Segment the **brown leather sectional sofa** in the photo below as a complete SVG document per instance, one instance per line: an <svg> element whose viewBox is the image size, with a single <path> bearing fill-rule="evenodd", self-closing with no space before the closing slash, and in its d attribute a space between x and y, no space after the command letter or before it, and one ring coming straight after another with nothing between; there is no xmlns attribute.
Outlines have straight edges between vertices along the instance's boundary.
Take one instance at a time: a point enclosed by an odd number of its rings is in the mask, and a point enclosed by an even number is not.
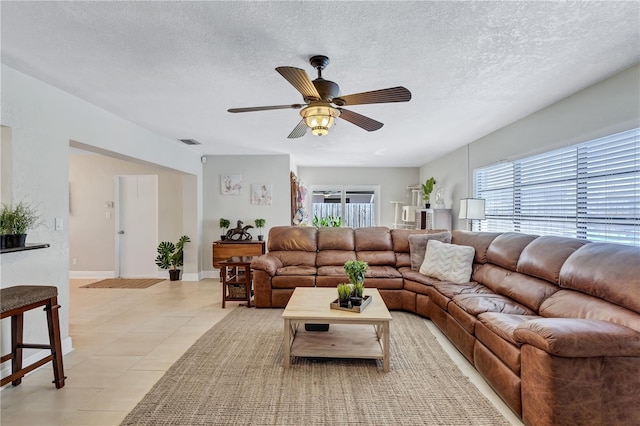
<svg viewBox="0 0 640 426"><path fill-rule="evenodd" d="M260 308L285 306L296 286L334 286L347 280L342 269L344 262L353 258L369 262L365 286L378 288L389 309L409 311L431 319L474 366L508 405L527 425L640 425L640 248L561 237L505 233L452 232L452 243L474 247L475 253L471 283L461 284L439 281L411 269L409 235L425 231L393 230L384 227L359 229L341 228L275 227L269 231L268 253L253 261L255 304Z"/></svg>

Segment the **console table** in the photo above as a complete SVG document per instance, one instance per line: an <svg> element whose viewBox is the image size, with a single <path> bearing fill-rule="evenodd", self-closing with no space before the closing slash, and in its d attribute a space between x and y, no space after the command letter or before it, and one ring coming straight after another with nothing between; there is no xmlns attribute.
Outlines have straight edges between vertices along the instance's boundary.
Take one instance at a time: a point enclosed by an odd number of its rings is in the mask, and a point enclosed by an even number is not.
<svg viewBox="0 0 640 426"><path fill-rule="evenodd" d="M221 240L213 242L212 246L212 262L214 268L220 268L220 262L232 257L245 256L257 256L265 254L265 247L266 249L265 241L226 241Z"/></svg>

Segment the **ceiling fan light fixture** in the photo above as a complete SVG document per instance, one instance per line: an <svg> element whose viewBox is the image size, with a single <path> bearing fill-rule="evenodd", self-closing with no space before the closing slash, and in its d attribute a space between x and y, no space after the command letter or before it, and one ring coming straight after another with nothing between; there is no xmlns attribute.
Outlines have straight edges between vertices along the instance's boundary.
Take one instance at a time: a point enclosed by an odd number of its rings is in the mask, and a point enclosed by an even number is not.
<svg viewBox="0 0 640 426"><path fill-rule="evenodd" d="M300 111L300 114L303 118L306 124L311 130L313 135L320 136L327 135L330 128L334 125L335 119L340 115L340 111L338 109L334 108L328 103L315 103L315 104L308 106Z"/></svg>

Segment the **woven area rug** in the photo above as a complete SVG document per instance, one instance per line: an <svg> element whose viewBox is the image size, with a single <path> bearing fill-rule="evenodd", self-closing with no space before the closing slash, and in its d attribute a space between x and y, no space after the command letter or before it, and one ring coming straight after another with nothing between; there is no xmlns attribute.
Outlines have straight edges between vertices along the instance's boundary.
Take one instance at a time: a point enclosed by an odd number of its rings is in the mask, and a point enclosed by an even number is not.
<svg viewBox="0 0 640 426"><path fill-rule="evenodd" d="M391 371L384 374L380 360L339 360L317 361L293 357L291 368L285 371L282 367L283 353L283 330L282 309L258 309L236 308L202 336L167 372L123 421L122 425L447 425L509 425L507 421L460 371L441 348L420 317L402 312L392 312L391 333Z"/></svg>
<svg viewBox="0 0 640 426"><path fill-rule="evenodd" d="M147 288L151 286L160 282L165 281L164 279L134 279L115 278L111 279L106 279L85 285L80 288L109 288L132 289Z"/></svg>

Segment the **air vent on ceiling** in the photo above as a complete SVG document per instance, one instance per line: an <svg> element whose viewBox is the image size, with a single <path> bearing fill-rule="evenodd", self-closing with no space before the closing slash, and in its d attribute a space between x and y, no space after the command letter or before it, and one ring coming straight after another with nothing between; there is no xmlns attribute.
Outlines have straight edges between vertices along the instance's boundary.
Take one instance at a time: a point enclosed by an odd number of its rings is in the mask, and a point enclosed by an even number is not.
<svg viewBox="0 0 640 426"><path fill-rule="evenodd" d="M180 139L178 140L187 145L200 145L201 143L193 139Z"/></svg>

